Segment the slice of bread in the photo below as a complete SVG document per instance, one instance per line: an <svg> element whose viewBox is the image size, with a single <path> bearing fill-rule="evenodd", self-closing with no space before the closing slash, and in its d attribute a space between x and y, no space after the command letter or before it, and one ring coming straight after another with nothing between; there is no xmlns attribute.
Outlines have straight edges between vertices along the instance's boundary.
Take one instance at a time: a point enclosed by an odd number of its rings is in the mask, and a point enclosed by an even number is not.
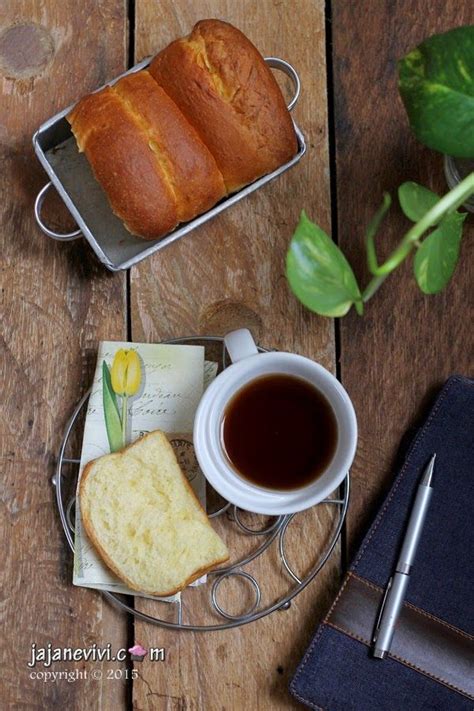
<svg viewBox="0 0 474 711"><path fill-rule="evenodd" d="M177 462L172 446L163 432L154 430L120 452L104 456L87 464L80 479L79 492L81 512L85 530L105 562L113 572L132 589L157 596L168 596L176 593L229 557L226 546L212 528L205 513Z"/></svg>

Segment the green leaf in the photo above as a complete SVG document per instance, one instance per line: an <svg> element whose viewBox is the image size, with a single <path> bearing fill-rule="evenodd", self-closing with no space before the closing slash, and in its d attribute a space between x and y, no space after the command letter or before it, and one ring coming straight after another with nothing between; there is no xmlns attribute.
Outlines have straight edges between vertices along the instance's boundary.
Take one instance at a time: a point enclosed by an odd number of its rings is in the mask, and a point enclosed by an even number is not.
<svg viewBox="0 0 474 711"><path fill-rule="evenodd" d="M462 228L466 213L459 213L455 212L444 217L437 228L427 236L417 251L414 260L414 274L419 287L426 294L435 294L442 290L449 281L455 269L458 260L460 244L462 236Z"/></svg>
<svg viewBox="0 0 474 711"><path fill-rule="evenodd" d="M414 222L418 222L439 200L439 196L427 188L412 181L408 181L399 186L398 195L401 208L403 212L408 218Z"/></svg>
<svg viewBox="0 0 474 711"><path fill-rule="evenodd" d="M456 28L443 34L432 36L403 58L399 63L399 90L408 115L411 126L418 139L430 148L454 157L467 158L474 158L474 25Z"/></svg>
<svg viewBox="0 0 474 711"><path fill-rule="evenodd" d="M107 363L103 360L102 369L103 397L103 403L105 422L108 439L111 452L115 452L121 449L123 445L122 438L121 422L116 400L115 394L112 387L110 371Z"/></svg>
<svg viewBox="0 0 474 711"><path fill-rule="evenodd" d="M345 315L354 303L359 313L363 312L361 294L351 267L342 252L326 233L318 226L309 220L306 213L302 211L299 223L291 241L286 262L286 272L291 289L300 301L309 309L323 316L338 317Z"/></svg>
<svg viewBox="0 0 474 711"><path fill-rule="evenodd" d="M389 193L384 192L383 202L368 225L366 232L366 240L367 262L369 270L373 275L377 275L378 271L377 259L374 238L383 220L391 205L391 197Z"/></svg>

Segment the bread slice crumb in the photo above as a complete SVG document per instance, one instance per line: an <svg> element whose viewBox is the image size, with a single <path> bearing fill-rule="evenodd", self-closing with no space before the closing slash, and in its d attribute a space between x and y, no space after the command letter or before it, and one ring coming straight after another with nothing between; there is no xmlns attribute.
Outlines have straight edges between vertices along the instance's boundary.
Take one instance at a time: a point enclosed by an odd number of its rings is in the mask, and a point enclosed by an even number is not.
<svg viewBox="0 0 474 711"><path fill-rule="evenodd" d="M229 558L227 547L211 527L206 514L179 466L172 447L164 433L158 430L146 435L121 451L101 457L87 464L80 479L79 496L83 524L87 534L108 567L132 589L156 596L169 596L178 592L195 580Z"/></svg>

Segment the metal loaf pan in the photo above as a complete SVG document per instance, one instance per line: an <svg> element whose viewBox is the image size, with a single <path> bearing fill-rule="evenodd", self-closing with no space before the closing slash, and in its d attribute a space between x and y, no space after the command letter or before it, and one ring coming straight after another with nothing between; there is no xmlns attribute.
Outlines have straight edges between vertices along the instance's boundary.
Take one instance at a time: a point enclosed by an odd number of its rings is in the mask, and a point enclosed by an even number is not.
<svg viewBox="0 0 474 711"><path fill-rule="evenodd" d="M292 167L301 159L306 150L304 136L293 121L298 143L298 153L287 163L234 194L222 200L211 209L187 223L181 224L170 233L155 241L147 241L131 235L111 209L104 193L93 175L87 159L79 152L66 117L72 107L68 107L42 124L33 136L34 151L49 177L49 182L41 189L36 198L34 208L36 221L41 229L47 236L60 241L69 241L82 237L86 238L101 262L112 272L127 269L192 231ZM75 232L60 234L49 228L43 221L41 215L42 206L47 193L51 186L55 187L79 227ZM273 57L264 59L270 67L281 70L293 81L294 95L288 106L290 111L299 99L300 81L295 69L286 61ZM112 85L123 76L141 70L149 65L151 58L147 58L105 85Z"/></svg>

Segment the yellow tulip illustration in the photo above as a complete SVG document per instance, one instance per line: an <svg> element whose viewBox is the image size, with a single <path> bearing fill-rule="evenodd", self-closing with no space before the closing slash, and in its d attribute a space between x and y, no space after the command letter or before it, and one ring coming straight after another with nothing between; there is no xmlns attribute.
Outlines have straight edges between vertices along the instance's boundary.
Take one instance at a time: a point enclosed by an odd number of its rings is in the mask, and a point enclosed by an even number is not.
<svg viewBox="0 0 474 711"><path fill-rule="evenodd" d="M139 356L135 350L120 349L116 352L111 369L111 375L112 387L116 394L122 397L135 395L139 390L141 379L141 368Z"/></svg>
<svg viewBox="0 0 474 711"><path fill-rule="evenodd" d="M119 349L115 354L111 369L111 383L113 391L122 398L122 416L121 421L123 446L126 445L127 420L128 410L128 398L133 396L139 391L141 380L141 369L140 358L135 350Z"/></svg>

